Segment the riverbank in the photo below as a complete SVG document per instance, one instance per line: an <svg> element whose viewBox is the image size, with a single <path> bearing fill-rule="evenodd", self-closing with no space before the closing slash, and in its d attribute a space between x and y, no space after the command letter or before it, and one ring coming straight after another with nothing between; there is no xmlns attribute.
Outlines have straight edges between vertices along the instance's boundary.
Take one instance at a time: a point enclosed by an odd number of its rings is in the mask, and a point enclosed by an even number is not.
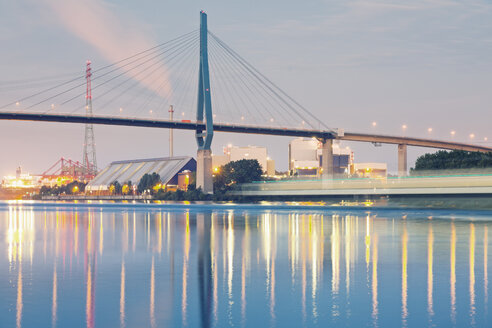
<svg viewBox="0 0 492 328"><path fill-rule="evenodd" d="M71 200L67 199L33 200L22 200L0 201L0 206L10 206L16 204L24 206L30 206L34 209L44 209L64 207L71 208L91 208L100 207L109 209L116 208L130 210L164 210L162 209L179 211L212 210L218 209L225 210L256 210L261 211L266 210L301 211L354 211L361 213L381 211L385 212L402 211L416 213L420 213L424 216L432 216L434 211L442 211L462 217L468 215L467 213L479 213L492 218L492 199L465 199L461 198L449 199L436 199L432 200L421 198L393 199L383 198L381 199L336 199L312 201L258 201L254 202L178 201L164 201L145 199L81 199Z"/></svg>
<svg viewBox="0 0 492 328"><path fill-rule="evenodd" d="M40 200L45 201L84 201L93 200L100 201L98 200L105 201L149 201L153 199L152 195L113 195L109 196L95 195L59 195L57 196L42 196Z"/></svg>

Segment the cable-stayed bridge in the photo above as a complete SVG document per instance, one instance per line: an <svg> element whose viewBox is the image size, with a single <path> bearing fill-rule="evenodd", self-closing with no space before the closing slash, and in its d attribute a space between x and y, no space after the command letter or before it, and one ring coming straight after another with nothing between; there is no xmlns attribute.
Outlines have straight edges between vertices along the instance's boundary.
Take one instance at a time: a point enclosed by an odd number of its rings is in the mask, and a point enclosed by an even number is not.
<svg viewBox="0 0 492 328"><path fill-rule="evenodd" d="M8 84L0 84L0 91L7 91L13 95L13 100L0 106L0 119L72 123L132 126L190 130L195 131L198 148L197 159L197 184L206 192L212 192L211 144L214 132L245 133L318 138L323 144L323 175L328 178L333 175L332 139L368 142L398 144L399 173L405 173L407 145L414 146L487 152L492 148L464 143L416 138L343 132L324 123L275 84L213 33L208 30L206 13L201 12L200 29L186 34L106 66L94 69L83 75L55 76L36 80L14 81ZM165 118L171 104L175 110L178 117L172 120Z"/></svg>

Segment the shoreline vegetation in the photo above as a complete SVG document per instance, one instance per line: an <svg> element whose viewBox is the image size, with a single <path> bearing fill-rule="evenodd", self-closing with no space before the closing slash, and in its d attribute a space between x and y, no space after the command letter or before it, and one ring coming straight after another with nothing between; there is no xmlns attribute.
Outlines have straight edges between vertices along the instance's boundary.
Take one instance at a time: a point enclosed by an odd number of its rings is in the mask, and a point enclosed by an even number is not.
<svg viewBox="0 0 492 328"><path fill-rule="evenodd" d="M263 173L260 164L256 159L251 160L241 159L243 160L233 161L221 166L215 171L213 176L214 188L214 194L206 194L202 192L201 188L196 188L194 177L192 182L185 191L179 189L175 191L166 191L162 189L157 190L153 195L154 200L194 201L244 201L245 197L241 196L231 195L228 192L235 189L239 185L245 183L250 183L254 181L259 181L263 179L262 175Z"/></svg>
<svg viewBox="0 0 492 328"><path fill-rule="evenodd" d="M122 200L134 199L164 201L215 201L220 202L224 201L243 202L249 201L258 202L259 198L233 195L229 192L236 190L241 184L267 180L263 175L260 163L256 160L248 160L244 159L230 162L214 170L213 180L214 184L214 194L204 194L200 188L195 188L195 175L192 176L186 190L170 190L161 182L160 177L157 173L145 174L137 185L129 181L124 182L114 181L108 186L108 194L101 196L84 194L86 183L74 181L66 185L50 187L43 186L38 192L29 197L34 200L51 199L56 196L60 199L74 199L80 196L80 200L95 198ZM425 154L416 159L415 167L410 169L410 176L420 176L438 173L474 173L482 171L492 174L492 153L484 153L460 151L438 151L434 153ZM268 200L281 200L274 197Z"/></svg>
<svg viewBox="0 0 492 328"><path fill-rule="evenodd" d="M230 162L218 168L214 172L213 178L214 186L214 194L206 194L202 192L201 188L196 188L194 174L191 178L191 181L186 190L177 189L175 190L168 190L166 186L162 184L161 178L158 173L145 174L136 185L129 181L124 182L114 181L108 186L108 194L101 195L104 198L110 200L112 196L115 199L137 199L163 201L167 200L174 201L231 201L240 202L245 200L245 197L232 195L227 192L234 190L240 184L263 180L261 166L257 160L241 160ZM90 195L84 194L86 184L76 181L74 181L66 185L50 187L43 186L39 192L29 197L34 200L52 199L54 198L59 199L76 200L78 194L81 200L92 198L96 198L100 195Z"/></svg>

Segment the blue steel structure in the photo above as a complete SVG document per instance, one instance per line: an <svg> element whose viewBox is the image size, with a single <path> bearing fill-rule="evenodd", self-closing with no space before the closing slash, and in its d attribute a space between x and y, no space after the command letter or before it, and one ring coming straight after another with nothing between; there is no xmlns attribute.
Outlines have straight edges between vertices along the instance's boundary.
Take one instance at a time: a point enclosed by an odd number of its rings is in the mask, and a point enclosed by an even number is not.
<svg viewBox="0 0 492 328"><path fill-rule="evenodd" d="M205 119L205 130L199 129L196 130L196 138L199 151L200 150L210 150L213 137L213 120L210 85L208 54L208 39L207 14L202 10L200 13L200 56L198 89L197 112L197 122L201 123Z"/></svg>

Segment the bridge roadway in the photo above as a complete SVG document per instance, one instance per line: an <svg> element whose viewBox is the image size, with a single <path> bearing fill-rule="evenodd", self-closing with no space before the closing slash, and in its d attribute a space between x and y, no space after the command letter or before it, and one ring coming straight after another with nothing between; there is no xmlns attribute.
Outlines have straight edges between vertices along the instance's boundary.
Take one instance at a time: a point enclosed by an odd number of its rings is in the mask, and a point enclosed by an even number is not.
<svg viewBox="0 0 492 328"><path fill-rule="evenodd" d="M216 123L214 125L214 131L238 133L256 134L301 137L313 137L321 139L336 139L350 141L378 143L404 145L452 150L461 150L475 152L491 152L492 148L484 146L448 141L444 141L428 139L399 136L393 136L345 132L344 135L339 136L333 131L304 129L271 127L266 127L247 125ZM205 130L205 124L196 122L132 118L128 118L104 116L96 116L88 117L84 115L54 114L31 113L15 112L0 112L0 120L36 121L70 123L83 123L105 125L140 127L163 128L190 130Z"/></svg>

